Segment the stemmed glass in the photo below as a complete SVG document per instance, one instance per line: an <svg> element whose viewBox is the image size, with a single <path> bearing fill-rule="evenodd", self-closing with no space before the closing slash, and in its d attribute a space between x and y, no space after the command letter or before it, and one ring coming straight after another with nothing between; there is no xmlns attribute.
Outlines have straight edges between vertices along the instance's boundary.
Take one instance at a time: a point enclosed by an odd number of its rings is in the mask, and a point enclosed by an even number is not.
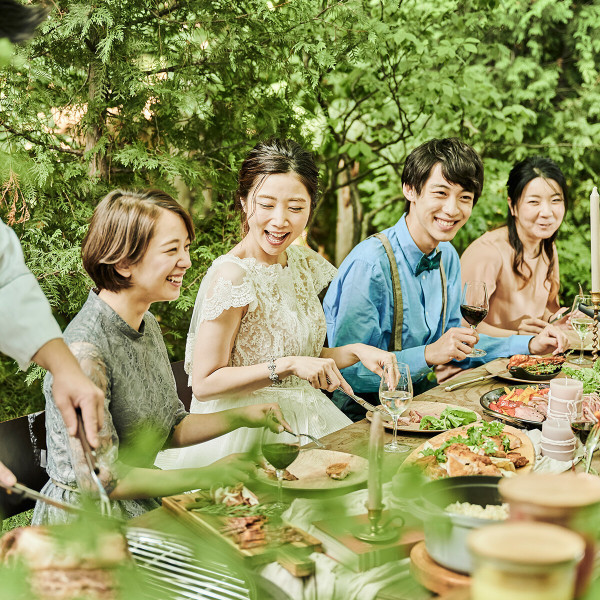
<svg viewBox="0 0 600 600"><path fill-rule="evenodd" d="M406 409L412 400L413 394L413 389L409 366L404 363L398 363L395 361L390 361L384 365L379 390L379 396L381 404L385 407L391 416L393 422L393 426L394 437L392 442L385 444L384 450L388 452L406 452L410 450L410 446L399 444L397 438L398 419Z"/></svg>
<svg viewBox="0 0 600 600"><path fill-rule="evenodd" d="M488 313L489 307L487 289L485 282L481 281L467 281L464 285L462 294L460 310L463 317L475 332L477 325L484 320ZM486 351L474 347L470 355L472 357L479 357L487 355Z"/></svg>
<svg viewBox="0 0 600 600"><path fill-rule="evenodd" d="M284 472L294 461L298 456L300 448L300 437L285 430L280 433L274 432L266 427L262 430L261 443L261 450L264 457L275 469L278 483L277 501L271 505L274 510L282 512L289 506L283 501L282 492L282 484ZM289 410L284 414L284 418L294 432L298 431L296 416L293 411Z"/></svg>
<svg viewBox="0 0 600 600"><path fill-rule="evenodd" d="M580 310L580 306L591 309L589 310L593 315L593 305L591 296L579 294L575 297L570 318L571 325L580 337L580 354L578 358L570 359L571 363L582 365L588 364L592 361L584 357L584 340L589 330L591 330L593 323L593 319Z"/></svg>

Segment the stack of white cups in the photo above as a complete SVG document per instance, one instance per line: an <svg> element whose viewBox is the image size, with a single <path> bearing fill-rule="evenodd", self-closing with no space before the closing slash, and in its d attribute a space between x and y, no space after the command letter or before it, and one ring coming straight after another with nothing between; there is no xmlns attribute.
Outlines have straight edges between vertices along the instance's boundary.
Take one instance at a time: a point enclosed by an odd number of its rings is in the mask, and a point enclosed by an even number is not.
<svg viewBox="0 0 600 600"><path fill-rule="evenodd" d="M571 422L582 419L583 389L583 381L565 378L553 379L550 384L547 418L542 425L541 450L542 455L561 461L572 461L575 453L576 439L571 428Z"/></svg>

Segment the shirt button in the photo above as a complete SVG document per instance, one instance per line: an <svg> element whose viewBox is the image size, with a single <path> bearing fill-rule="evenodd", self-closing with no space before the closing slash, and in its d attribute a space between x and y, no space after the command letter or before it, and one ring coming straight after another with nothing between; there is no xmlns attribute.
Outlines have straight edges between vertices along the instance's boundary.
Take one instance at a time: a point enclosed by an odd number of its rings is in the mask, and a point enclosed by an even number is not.
<svg viewBox="0 0 600 600"><path fill-rule="evenodd" d="M423 273L422 278L423 279L427 278L426 277Z"/></svg>

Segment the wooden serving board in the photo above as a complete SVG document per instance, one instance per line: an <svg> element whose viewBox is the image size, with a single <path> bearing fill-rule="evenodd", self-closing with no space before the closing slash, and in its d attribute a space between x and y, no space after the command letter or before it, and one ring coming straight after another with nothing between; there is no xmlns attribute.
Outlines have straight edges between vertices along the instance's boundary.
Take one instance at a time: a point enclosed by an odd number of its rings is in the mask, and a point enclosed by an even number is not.
<svg viewBox="0 0 600 600"><path fill-rule="evenodd" d="M421 541L413 547L410 554L411 562L411 572L417 581L426 588L438 594L444 594L449 591L470 586L471 580L469 576L452 571L438 564L431 558L426 549L425 542ZM464 597L460 594L459 598Z"/></svg>
<svg viewBox="0 0 600 600"><path fill-rule="evenodd" d="M276 545L267 545L244 549L240 548L232 539L221 532L226 522L227 517L195 511L190 509L198 505L199 497L195 494L183 494L175 496L165 497L161 501L164 508L172 512L185 523L202 535L209 535L214 537L234 551L250 565L259 565L277 560L295 576L309 575L315 564L307 557L313 552L322 552L321 541L301 530L294 528L303 535L303 541Z"/></svg>
<svg viewBox="0 0 600 600"><path fill-rule="evenodd" d="M535 462L535 449L530 439L523 431L505 424L503 432L512 434L521 440L521 446L515 450L530 461L528 464L516 470L516 474L525 474L531 471ZM465 434L468 428L477 424L473 424L449 430L442 433L421 444L411 452L405 460L404 465L414 464L418 459L422 457L421 452L425 447L426 444L430 444L435 448L439 447L447 440L455 436Z"/></svg>

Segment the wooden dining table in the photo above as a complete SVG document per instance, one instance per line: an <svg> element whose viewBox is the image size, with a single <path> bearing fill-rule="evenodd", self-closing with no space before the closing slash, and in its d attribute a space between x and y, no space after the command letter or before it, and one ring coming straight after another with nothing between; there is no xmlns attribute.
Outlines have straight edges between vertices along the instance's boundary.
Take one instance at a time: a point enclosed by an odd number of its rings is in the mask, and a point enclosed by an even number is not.
<svg viewBox="0 0 600 600"><path fill-rule="evenodd" d="M506 372L507 359L499 359L462 373L441 385L439 385L416 397L415 400L421 400L453 404L482 413L480 399L483 394L493 389L516 384L496 376L476 381L471 381L494 374L501 374ZM363 419L320 439L328 449L353 454L367 458L370 429L370 421ZM132 520L132 525L138 526L162 528L167 517L165 509L159 509ZM399 431L398 441L409 446L411 450L416 448L431 436L422 432L411 432ZM393 473L399 468L411 451L395 454L385 453L383 468L385 473ZM396 589L383 589L378 595L378 600L412 600L416 598L414 590L410 592L410 596ZM418 598L431 598L436 596L420 588ZM594 456L593 467L600 473L600 459ZM463 382L471 382L447 391L446 387ZM392 434L389 430L384 433L386 442L392 440ZM484 420L492 420L489 416L483 415Z"/></svg>

